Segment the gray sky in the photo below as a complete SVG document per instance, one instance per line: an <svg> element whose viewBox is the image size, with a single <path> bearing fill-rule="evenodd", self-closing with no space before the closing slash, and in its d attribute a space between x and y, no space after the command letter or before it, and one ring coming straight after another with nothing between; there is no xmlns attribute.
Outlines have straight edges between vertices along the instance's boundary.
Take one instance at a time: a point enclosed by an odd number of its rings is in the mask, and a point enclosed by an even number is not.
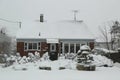
<svg viewBox="0 0 120 80"><path fill-rule="evenodd" d="M0 18L2 18L15 21L33 21L40 18L39 17L40 13L44 13L45 14L45 18L47 21L62 20L66 20L73 19L73 14L72 10L79 10L79 13L77 15L77 19L84 20L84 21L95 35L96 36L97 36L98 30L98 26L105 23L106 22L108 22L112 20L119 20L120 16L120 10L119 12L120 4L120 0L0 0ZM11 29L17 29L14 27L19 25L18 24L14 24L6 23L3 24L1 20L0 23L0 24L4 26L6 26L6 24L9 24L8 28L9 27L11 27Z"/></svg>

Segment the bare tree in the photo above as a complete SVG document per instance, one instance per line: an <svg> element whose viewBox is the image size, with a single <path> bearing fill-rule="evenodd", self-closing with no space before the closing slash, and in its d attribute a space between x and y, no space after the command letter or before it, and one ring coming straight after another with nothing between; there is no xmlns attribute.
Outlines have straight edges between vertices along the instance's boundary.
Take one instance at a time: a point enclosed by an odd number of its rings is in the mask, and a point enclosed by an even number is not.
<svg viewBox="0 0 120 80"><path fill-rule="evenodd" d="M107 22L107 24L103 24L105 25L99 28L101 34L101 38L105 43L107 47L108 51L109 49L116 50L120 47L120 23L117 21L109 21L111 22ZM110 45L111 45L111 46L110 47Z"/></svg>
<svg viewBox="0 0 120 80"><path fill-rule="evenodd" d="M110 49L110 45L109 47L110 39L110 35L109 31L106 26L102 26L104 27L99 27L99 29L101 33L101 38L104 43L105 41L106 47L109 51Z"/></svg>
<svg viewBox="0 0 120 80"><path fill-rule="evenodd" d="M6 29L5 28L1 28L0 31L0 54L10 54L11 52L11 37L9 37L6 33Z"/></svg>
<svg viewBox="0 0 120 80"><path fill-rule="evenodd" d="M115 50L119 48L120 48L120 23L118 21L114 21L111 29L111 41L113 45L113 49L115 49Z"/></svg>

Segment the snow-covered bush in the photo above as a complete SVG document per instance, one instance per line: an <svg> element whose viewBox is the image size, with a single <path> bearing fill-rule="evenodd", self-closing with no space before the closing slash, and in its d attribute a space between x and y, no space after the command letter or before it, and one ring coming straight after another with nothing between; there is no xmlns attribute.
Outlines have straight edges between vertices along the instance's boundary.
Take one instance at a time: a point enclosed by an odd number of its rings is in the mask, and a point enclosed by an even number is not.
<svg viewBox="0 0 120 80"><path fill-rule="evenodd" d="M93 64L95 64L97 66L113 66L113 61L104 56L100 55L95 55L91 54L91 57L92 55L94 62L93 60Z"/></svg>
<svg viewBox="0 0 120 80"><path fill-rule="evenodd" d="M16 57L15 62L19 64L19 62L21 59L20 53L16 53Z"/></svg>
<svg viewBox="0 0 120 80"><path fill-rule="evenodd" d="M28 60L26 56L23 56L19 62L19 64L23 64L28 63Z"/></svg>
<svg viewBox="0 0 120 80"><path fill-rule="evenodd" d="M34 54L32 53L28 53L28 58L27 56L28 62L34 62L36 59Z"/></svg>
<svg viewBox="0 0 120 80"><path fill-rule="evenodd" d="M35 57L36 61L40 59L40 53L36 51L35 53Z"/></svg>
<svg viewBox="0 0 120 80"><path fill-rule="evenodd" d="M69 53L65 54L65 56L66 59L71 59L71 60L77 55L74 53Z"/></svg>
<svg viewBox="0 0 120 80"><path fill-rule="evenodd" d="M82 51L86 50L89 51L91 50L89 46L85 45L82 45L80 49Z"/></svg>
<svg viewBox="0 0 120 80"><path fill-rule="evenodd" d="M45 54L44 53L41 59L43 61L49 60L49 55L47 51Z"/></svg>
<svg viewBox="0 0 120 80"><path fill-rule="evenodd" d="M96 48L91 51L95 54L106 55L107 55L111 53L118 53L118 51L109 50L104 48Z"/></svg>
<svg viewBox="0 0 120 80"><path fill-rule="evenodd" d="M5 66L6 67L7 67L13 64L16 60L16 56L12 55L9 56L5 54L4 56L6 61Z"/></svg>
<svg viewBox="0 0 120 80"><path fill-rule="evenodd" d="M58 60L65 59L65 56L63 54L60 54L59 58L58 56Z"/></svg>

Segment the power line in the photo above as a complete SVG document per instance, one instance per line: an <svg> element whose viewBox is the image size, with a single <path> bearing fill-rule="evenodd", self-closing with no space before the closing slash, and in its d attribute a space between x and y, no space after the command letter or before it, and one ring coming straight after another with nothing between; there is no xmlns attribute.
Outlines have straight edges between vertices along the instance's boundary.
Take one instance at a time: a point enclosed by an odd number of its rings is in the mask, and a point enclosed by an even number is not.
<svg viewBox="0 0 120 80"><path fill-rule="evenodd" d="M1 18L0 19L0 20L11 23L18 23L20 28L21 28L21 23L23 22L18 21L14 21Z"/></svg>
<svg viewBox="0 0 120 80"><path fill-rule="evenodd" d="M0 19L0 20L12 23L20 23L18 21L14 21L1 18Z"/></svg>

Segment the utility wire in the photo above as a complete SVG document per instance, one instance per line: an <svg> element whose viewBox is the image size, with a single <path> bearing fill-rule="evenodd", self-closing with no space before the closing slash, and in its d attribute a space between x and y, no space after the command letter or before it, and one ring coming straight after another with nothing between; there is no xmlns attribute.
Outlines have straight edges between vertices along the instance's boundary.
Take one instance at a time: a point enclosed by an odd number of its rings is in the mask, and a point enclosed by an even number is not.
<svg viewBox="0 0 120 80"><path fill-rule="evenodd" d="M11 23L19 23L19 27L21 28L21 22L9 20L1 18L0 19L0 20Z"/></svg>
<svg viewBox="0 0 120 80"><path fill-rule="evenodd" d="M0 20L12 23L20 23L17 21L13 21L1 18L0 19Z"/></svg>

